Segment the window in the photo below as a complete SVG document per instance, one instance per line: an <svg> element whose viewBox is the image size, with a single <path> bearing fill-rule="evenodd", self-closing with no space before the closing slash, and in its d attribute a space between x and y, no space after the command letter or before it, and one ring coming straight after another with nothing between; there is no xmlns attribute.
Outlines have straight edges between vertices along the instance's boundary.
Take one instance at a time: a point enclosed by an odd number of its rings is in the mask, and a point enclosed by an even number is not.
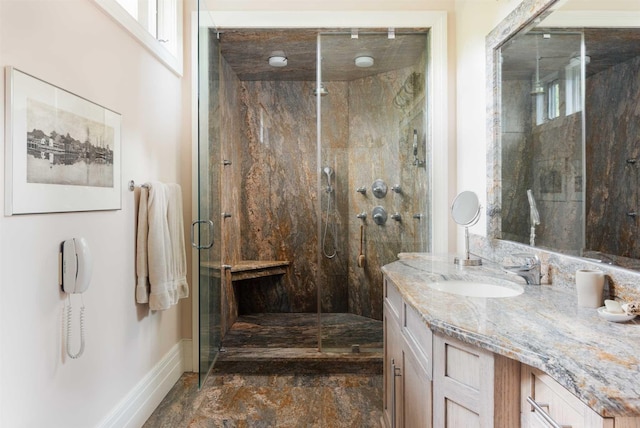
<svg viewBox="0 0 640 428"><path fill-rule="evenodd" d="M548 83L547 88L547 94L548 106L547 104L548 113L547 115L548 119L554 119L560 116L560 84L558 78Z"/></svg>
<svg viewBox="0 0 640 428"><path fill-rule="evenodd" d="M114 19L124 27L159 59L179 75L182 75L182 10L183 0L93 0Z"/></svg>

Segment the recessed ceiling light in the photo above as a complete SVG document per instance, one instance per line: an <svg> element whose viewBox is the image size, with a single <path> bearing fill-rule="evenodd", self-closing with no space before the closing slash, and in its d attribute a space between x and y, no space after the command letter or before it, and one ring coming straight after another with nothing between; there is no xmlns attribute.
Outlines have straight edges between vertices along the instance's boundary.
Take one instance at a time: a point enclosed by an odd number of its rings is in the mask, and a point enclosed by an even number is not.
<svg viewBox="0 0 640 428"><path fill-rule="evenodd" d="M360 56L355 58L355 65L358 67L365 68L373 66L374 62L374 58L369 56Z"/></svg>
<svg viewBox="0 0 640 428"><path fill-rule="evenodd" d="M287 64L288 60L283 51L275 51L271 53L271 54L268 61L270 66L277 67L285 67Z"/></svg>

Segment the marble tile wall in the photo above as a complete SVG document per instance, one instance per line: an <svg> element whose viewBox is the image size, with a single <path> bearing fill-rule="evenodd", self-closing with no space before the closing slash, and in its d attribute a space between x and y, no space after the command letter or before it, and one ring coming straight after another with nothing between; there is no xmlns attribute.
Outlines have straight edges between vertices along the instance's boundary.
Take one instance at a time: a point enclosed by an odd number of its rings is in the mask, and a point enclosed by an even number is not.
<svg viewBox="0 0 640 428"><path fill-rule="evenodd" d="M640 258L640 241L638 237L640 217L627 216L629 212L640 212L639 188L640 182L640 112L638 105L640 98L640 56L587 78L586 84L587 188L586 209L587 213L586 236L586 247L592 250L636 259ZM637 163L628 163L627 159L638 159Z"/></svg>
<svg viewBox="0 0 640 428"><path fill-rule="evenodd" d="M425 161L426 136L424 71L426 67L424 62L412 67L352 81L349 85L349 207L347 220L349 237L348 259L349 289L349 312L378 319L382 318L382 276L380 267L397 259L397 253L408 251L428 251L429 222L427 217L429 200L428 195L428 166L414 164L413 146L415 129L418 148L417 159ZM388 192L384 198L377 199L370 190L375 179L381 179L388 185ZM375 206L382 206L389 216L385 225L381 226L374 223L372 211ZM364 250L366 261L363 267L358 267L357 260L360 249L360 225L364 225L365 243ZM368 216L364 222L356 218L356 213L366 212ZM363 195L354 191L361 186L367 187L367 193ZM395 212L401 215L401 221L395 221L391 217ZM392 192L391 187L400 185L401 193ZM420 219L412 217L420 214L424 216Z"/></svg>
<svg viewBox="0 0 640 428"><path fill-rule="evenodd" d="M316 312L318 299L316 286L321 285L321 305L324 312L349 312L377 319L382 317L382 278L379 267L396 259L399 252L428 250L429 174L424 163L415 165L413 152L414 128L418 147L417 157L424 162L427 156L426 149L425 54L421 62L411 67L351 81L324 82L330 95L322 97L322 166L331 166L335 172L331 193L326 192L326 181L321 180L321 192L317 191L316 98L312 94L315 81L239 81L222 57L220 67L221 81L220 124L221 159L231 160L232 164L221 169L221 210L233 214L223 224L223 252L227 265L242 260L288 260L292 263L286 275L238 282L224 287L223 320L229 326L237 316L236 307L242 313L269 312ZM317 257L326 221L328 196L331 200L330 224L336 223L337 257ZM375 205L383 205L389 214L400 213L402 221L388 220L385 226L374 225L371 211ZM390 189L384 199L375 199L371 192L371 183L378 178L384 179ZM362 269L356 265L360 249L360 227L364 223L366 263ZM332 253L335 235L330 227L324 242L326 253ZM369 218L363 223L355 215L364 211ZM359 186L367 186L366 196L354 191ZM400 185L402 193L391 192L393 185Z"/></svg>
<svg viewBox="0 0 640 428"><path fill-rule="evenodd" d="M240 89L242 133L239 149L242 157L242 178L238 183L242 196L240 200L241 235L238 239L244 260L290 260L291 264L288 274L261 287L253 287L249 284L243 284L242 292L250 296L246 301L260 302L259 306L243 309L249 312L257 311L270 312L315 312L317 305L316 285L317 263L317 231L318 219L316 209L317 196L316 185L316 107L312 82L292 81L242 81Z"/></svg>

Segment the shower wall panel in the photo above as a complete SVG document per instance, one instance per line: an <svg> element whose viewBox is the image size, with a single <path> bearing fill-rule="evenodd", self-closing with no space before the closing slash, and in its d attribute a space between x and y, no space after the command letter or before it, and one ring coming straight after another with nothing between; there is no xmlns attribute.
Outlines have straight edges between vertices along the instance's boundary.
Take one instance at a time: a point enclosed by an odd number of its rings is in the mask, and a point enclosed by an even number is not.
<svg viewBox="0 0 640 428"><path fill-rule="evenodd" d="M242 258L246 260L289 260L291 264L288 274L281 277L238 285L241 295L240 307L247 312L314 312L317 308L316 276L318 243L317 228L319 219L317 218L316 105L312 82L292 81L242 81L240 91L242 126L241 150L242 156L241 201L241 244ZM328 287L346 287L346 284L329 284ZM330 302L331 307L338 308L341 302Z"/></svg>
<svg viewBox="0 0 640 428"><path fill-rule="evenodd" d="M348 280L349 286L349 312L382 320L383 296L383 280L380 267L397 259L398 252L427 251L428 229L428 197L427 193L428 179L426 158L425 83L426 58L414 67L383 73L349 82L349 145L348 149L350 198L348 219L349 231ZM384 180L389 190L384 198L378 199L372 194L371 185L376 178ZM373 220L372 211L375 206L382 206L390 216L384 226L377 225ZM364 223L365 246L364 251L366 259L364 267L358 267L357 260L360 249L360 227ZM365 223L355 217L359 212L366 212L368 216ZM367 186L367 193L363 195L353 190L361 186ZM400 221L393 220L390 215L398 213L401 217ZM402 191L394 193L391 188L398 185ZM417 144L417 154L414 156L414 140Z"/></svg>

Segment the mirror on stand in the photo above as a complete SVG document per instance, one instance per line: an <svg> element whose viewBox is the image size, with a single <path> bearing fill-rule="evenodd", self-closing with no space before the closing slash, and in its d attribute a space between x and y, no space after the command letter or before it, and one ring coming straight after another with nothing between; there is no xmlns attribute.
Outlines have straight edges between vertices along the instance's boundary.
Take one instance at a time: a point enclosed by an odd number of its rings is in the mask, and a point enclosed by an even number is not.
<svg viewBox="0 0 640 428"><path fill-rule="evenodd" d="M457 195L452 204L451 213L453 220L459 225L465 227L465 258L456 257L453 263L463 266L478 266L482 264L480 259L470 257L469 244L469 227L474 225L479 221L481 206L478 197L473 191L463 191Z"/></svg>

